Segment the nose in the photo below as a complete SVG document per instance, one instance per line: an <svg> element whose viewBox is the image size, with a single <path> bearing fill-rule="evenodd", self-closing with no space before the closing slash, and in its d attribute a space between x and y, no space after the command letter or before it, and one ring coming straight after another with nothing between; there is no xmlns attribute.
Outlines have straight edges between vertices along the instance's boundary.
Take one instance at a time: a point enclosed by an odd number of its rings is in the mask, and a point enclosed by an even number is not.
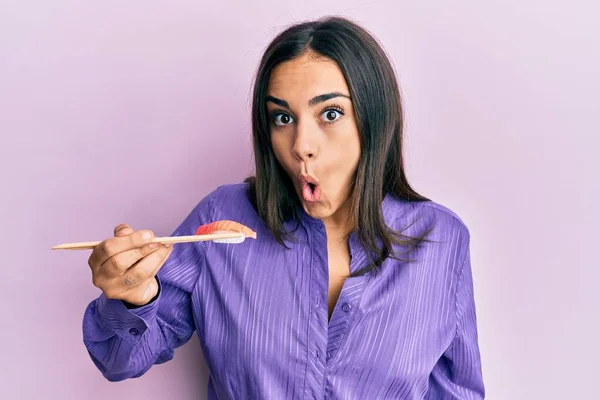
<svg viewBox="0 0 600 400"><path fill-rule="evenodd" d="M296 124L296 132L295 139L292 150L294 156L300 161L307 161L316 157L319 151L319 147L316 136L316 128L310 126L310 124L300 122Z"/></svg>

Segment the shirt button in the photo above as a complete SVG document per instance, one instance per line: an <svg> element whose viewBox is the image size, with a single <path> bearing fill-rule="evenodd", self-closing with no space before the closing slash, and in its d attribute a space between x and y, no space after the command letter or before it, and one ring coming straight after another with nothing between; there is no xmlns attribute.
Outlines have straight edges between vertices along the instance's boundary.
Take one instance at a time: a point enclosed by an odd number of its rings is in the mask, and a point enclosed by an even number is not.
<svg viewBox="0 0 600 400"><path fill-rule="evenodd" d="M320 356L320 352L318 349L316 352L316 357L319 358Z"/></svg>
<svg viewBox="0 0 600 400"><path fill-rule="evenodd" d="M137 335L139 334L139 330L136 328L132 328L128 330L131 335Z"/></svg>
<svg viewBox="0 0 600 400"><path fill-rule="evenodd" d="M351 304L347 303L345 303L344 305L343 303L342 309L344 312L348 312L350 311L352 307Z"/></svg>
<svg viewBox="0 0 600 400"><path fill-rule="evenodd" d="M331 353L332 352L328 351L326 357L326 358L328 361L331 357Z"/></svg>

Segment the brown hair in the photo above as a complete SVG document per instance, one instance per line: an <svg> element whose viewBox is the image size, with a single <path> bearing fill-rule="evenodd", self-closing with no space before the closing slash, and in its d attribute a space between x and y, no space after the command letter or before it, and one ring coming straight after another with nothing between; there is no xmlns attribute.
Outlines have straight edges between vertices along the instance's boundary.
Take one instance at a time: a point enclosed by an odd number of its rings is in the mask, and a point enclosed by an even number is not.
<svg viewBox="0 0 600 400"><path fill-rule="evenodd" d="M293 231L285 231L283 223L291 219L300 221L299 201L291 180L276 160L271 144L266 99L270 75L275 66L300 56L308 51L336 62L343 73L349 88L361 142L361 156L352 185L352 199L351 212L356 223L355 229L361 244L370 257L370 263L352 275L360 275L380 267L382 262L389 257L397 258L391 245L396 244L412 249L420 245L431 230L431 227L417 237L409 237L393 231L384 222L381 205L386 194L409 201L430 201L411 188L406 177L402 152L403 138L403 111L399 88L392 65L377 42L366 30L350 20L340 17L328 17L313 21L298 23L281 32L267 47L258 68L254 84L252 112L252 130L256 175L244 180L250 184L249 196L262 220L272 232L278 242L285 246L285 241Z"/></svg>

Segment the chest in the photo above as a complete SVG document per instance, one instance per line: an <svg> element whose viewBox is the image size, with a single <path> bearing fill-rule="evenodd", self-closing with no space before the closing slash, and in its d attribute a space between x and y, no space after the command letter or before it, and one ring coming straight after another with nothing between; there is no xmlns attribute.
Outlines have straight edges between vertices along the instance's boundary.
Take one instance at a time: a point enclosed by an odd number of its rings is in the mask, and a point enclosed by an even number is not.
<svg viewBox="0 0 600 400"><path fill-rule="evenodd" d="M330 241L327 247L328 251L328 255L327 259L328 263L328 315L330 319L339 298L344 282L350 271L350 264L351 258L348 244L341 241Z"/></svg>
<svg viewBox="0 0 600 400"><path fill-rule="evenodd" d="M353 249L351 258L348 248L341 245L295 247L288 251L276 247L270 248L250 242L257 246L243 252L232 246L211 246L193 296L196 326L206 361L214 373L215 385L225 390L231 389L231 398L306 398L314 382L337 386L340 399L343 392L352 393L353 388L363 388L377 381L371 390L387 392L386 387L422 387L433 365L454 335L453 306L453 292L444 286L452 280L442 274L433 274L430 266L420 265L403 268L385 268L386 273L377 279L368 280L363 277L347 278L350 262L362 265L365 255ZM330 321L326 320L325 299L328 303ZM323 388L318 386L314 391L322 394ZM245 389L255 391L251 396Z"/></svg>

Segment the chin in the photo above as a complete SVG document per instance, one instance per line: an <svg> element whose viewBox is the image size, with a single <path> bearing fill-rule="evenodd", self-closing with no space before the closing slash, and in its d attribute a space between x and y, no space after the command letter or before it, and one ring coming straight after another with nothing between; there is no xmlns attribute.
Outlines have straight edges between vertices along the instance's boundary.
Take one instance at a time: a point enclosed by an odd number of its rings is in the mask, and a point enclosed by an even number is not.
<svg viewBox="0 0 600 400"><path fill-rule="evenodd" d="M306 213L310 216L317 219L325 219L332 216L333 212L329 208L319 202L310 203L303 200L303 206Z"/></svg>

